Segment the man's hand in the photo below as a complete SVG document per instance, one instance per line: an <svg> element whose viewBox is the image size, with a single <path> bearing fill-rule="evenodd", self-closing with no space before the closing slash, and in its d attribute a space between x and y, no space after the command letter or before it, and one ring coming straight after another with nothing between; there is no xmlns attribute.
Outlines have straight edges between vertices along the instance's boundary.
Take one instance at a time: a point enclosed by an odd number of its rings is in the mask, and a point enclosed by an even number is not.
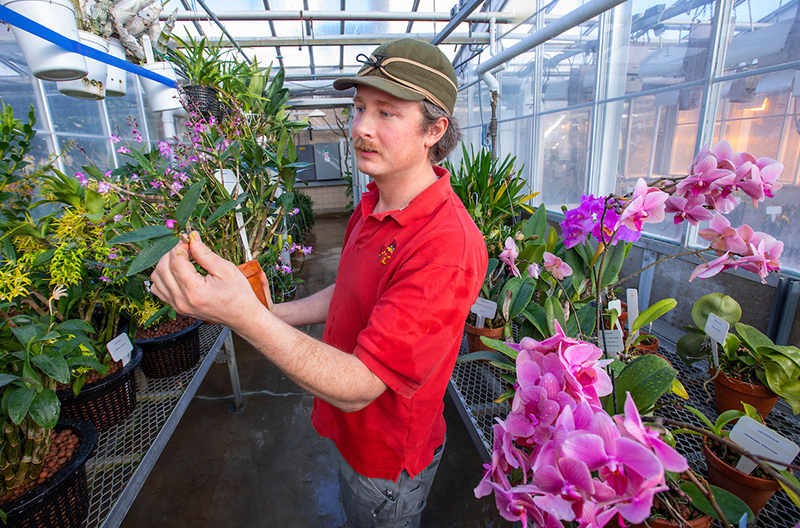
<svg viewBox="0 0 800 528"><path fill-rule="evenodd" d="M151 291L164 302L172 306L177 312L209 321L221 323L233 327L258 311L260 305L247 280L234 264L219 257L200 241L198 232L191 232L188 244L183 240L171 251L160 260L151 276ZM208 274L204 276L196 272L194 266L189 259L189 254Z"/></svg>

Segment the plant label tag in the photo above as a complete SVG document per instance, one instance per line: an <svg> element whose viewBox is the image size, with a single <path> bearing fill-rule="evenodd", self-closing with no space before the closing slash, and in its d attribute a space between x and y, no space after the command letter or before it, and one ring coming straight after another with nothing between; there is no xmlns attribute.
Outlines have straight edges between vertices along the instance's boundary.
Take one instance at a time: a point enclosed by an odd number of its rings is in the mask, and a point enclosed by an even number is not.
<svg viewBox="0 0 800 528"><path fill-rule="evenodd" d="M107 348L114 361L122 361L124 367L129 361L133 346L127 334L126 333L122 333L107 343Z"/></svg>
<svg viewBox="0 0 800 528"><path fill-rule="evenodd" d="M713 313L709 313L706 325L704 331L712 339L718 343L724 344L730 327L729 323Z"/></svg>
<svg viewBox="0 0 800 528"><path fill-rule="evenodd" d="M598 347L606 352L610 354L616 354L624 350L623 333L621 330L601 330L598 333L598 338L599 340Z"/></svg>
<svg viewBox="0 0 800 528"><path fill-rule="evenodd" d="M634 322L639 314L638 290L634 288L628 288L626 291L628 310L628 320L627 324L630 331ZM639 334L638 330L632 334L635 339Z"/></svg>
<svg viewBox="0 0 800 528"><path fill-rule="evenodd" d="M478 317L478 322L482 323L481 318L486 319L494 319L497 309L497 303L485 298L478 297L475 303L471 308L471 312L476 314ZM478 324L477 327L482 328L484 324Z"/></svg>
<svg viewBox="0 0 800 528"><path fill-rule="evenodd" d="M730 439L747 451L774 461L775 463L767 462L778 470L784 470L800 451L800 447L792 441L748 416L743 416L731 430ZM749 474L755 467L755 463L743 456L735 469ZM742 461L748 462L749 470L738 468Z"/></svg>
<svg viewBox="0 0 800 528"><path fill-rule="evenodd" d="M608 309L609 311L614 310L616 311L618 316L621 315L622 311L621 302L619 299L611 300L608 304Z"/></svg>
<svg viewBox="0 0 800 528"><path fill-rule="evenodd" d="M748 516L747 512L745 512L739 522L738 527L739 528L747 528L747 524Z"/></svg>

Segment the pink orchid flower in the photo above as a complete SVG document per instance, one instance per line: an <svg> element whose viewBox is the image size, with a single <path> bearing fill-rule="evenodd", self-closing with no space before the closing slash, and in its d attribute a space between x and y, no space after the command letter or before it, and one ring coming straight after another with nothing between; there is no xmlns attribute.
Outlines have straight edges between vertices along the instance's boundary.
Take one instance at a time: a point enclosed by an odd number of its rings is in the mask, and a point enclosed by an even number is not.
<svg viewBox="0 0 800 528"><path fill-rule="evenodd" d="M783 186L778 180L784 168L784 165L768 158L760 158L757 162L761 172L762 185L765 197L774 197L776 192Z"/></svg>
<svg viewBox="0 0 800 528"><path fill-rule="evenodd" d="M737 262L728 258L729 254L727 251L726 253L711 262L700 264L702 265L697 266L690 276L689 281L690 283L696 278L706 279L716 275L725 269L733 266Z"/></svg>
<svg viewBox="0 0 800 528"><path fill-rule="evenodd" d="M505 248L498 257L498 259L507 264L515 277L520 277L521 274L515 263L515 259L519 256L519 251L513 237L508 237L505 241Z"/></svg>
<svg viewBox="0 0 800 528"><path fill-rule="evenodd" d="M612 362L612 359L600 360L603 354L599 348L589 343L583 343L566 348L560 355L562 365L566 372L566 385L572 394L582 399L586 399L589 403L599 407L600 405L599 397L610 394L612 390L612 382L603 368Z"/></svg>
<svg viewBox="0 0 800 528"><path fill-rule="evenodd" d="M726 201L720 203L729 204L728 196L737 190L741 190L751 198L755 207L759 201L763 201L765 196L759 168L753 163L747 161L737 168L735 172L714 181L710 186L710 190L721 189L721 195ZM730 210L724 210L720 212L727 213L732 211L732 207ZM721 210L718 206L716 210ZM735 202L733 204L735 208Z"/></svg>
<svg viewBox="0 0 800 528"><path fill-rule="evenodd" d="M533 485L537 491L543 492L544 494L533 499L535 504L558 519L565 521L573 521L583 513L584 505L595 492L595 484L586 463L579 459L562 457L552 466L545 467L534 474Z"/></svg>
<svg viewBox="0 0 800 528"><path fill-rule="evenodd" d="M615 502L614 509L620 513L625 520L633 524L638 524L642 523L651 515L654 495L659 492L669 489L667 485L663 485L663 477L654 477L650 479L645 479L635 473L631 475L630 484L630 490L622 500Z"/></svg>
<svg viewBox="0 0 800 528"><path fill-rule="evenodd" d="M683 198L678 196L670 196L665 203L665 213L670 214L674 214L674 223L678 224L685 220L691 224L696 226L701 221L707 221L713 219L713 213L703 207L705 201L702 196L691 196L687 198Z"/></svg>
<svg viewBox="0 0 800 528"><path fill-rule="evenodd" d="M656 429L644 426L636 405L630 393L627 393L626 400L624 407L625 417L615 415L614 419L622 435L633 439L654 452L666 470L678 473L682 473L688 469L688 464L685 458L667 444L660 439L660 434Z"/></svg>
<svg viewBox="0 0 800 528"><path fill-rule="evenodd" d="M169 229L174 229L176 228L178 224L176 220L172 219L168 219L167 221L166 219L165 226Z"/></svg>
<svg viewBox="0 0 800 528"><path fill-rule="evenodd" d="M698 235L705 240L713 242L711 248L721 252L726 251L737 253L744 253L747 249L747 245L736 229L732 228L729 220L724 216L716 213L709 223L709 227L698 231Z"/></svg>
<svg viewBox="0 0 800 528"><path fill-rule="evenodd" d="M711 186L713 182L720 178L731 174L731 170L714 168L704 172L700 172L691 175L680 181L676 187L676 194L684 197L706 195L711 191Z"/></svg>
<svg viewBox="0 0 800 528"><path fill-rule="evenodd" d="M549 252L544 252L544 268L556 279L560 281L569 276L572 275L573 271L571 267L560 258Z"/></svg>
<svg viewBox="0 0 800 528"><path fill-rule="evenodd" d="M528 270L527 270L529 278L538 279L540 274L540 268L538 264L534 263L533 263L528 266Z"/></svg>
<svg viewBox="0 0 800 528"><path fill-rule="evenodd" d="M648 187L644 179L639 178L633 193L631 201L623 211L619 220L620 224L630 229L641 232L643 224L648 223L655 223L663 221L665 214L665 202L670 195L658 189Z"/></svg>

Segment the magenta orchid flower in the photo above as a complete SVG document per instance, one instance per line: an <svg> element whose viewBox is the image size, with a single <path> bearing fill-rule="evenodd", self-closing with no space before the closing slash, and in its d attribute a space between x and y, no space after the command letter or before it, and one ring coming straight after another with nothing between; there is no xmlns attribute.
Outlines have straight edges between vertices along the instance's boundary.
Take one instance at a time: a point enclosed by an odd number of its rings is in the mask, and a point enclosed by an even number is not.
<svg viewBox="0 0 800 528"><path fill-rule="evenodd" d="M178 226L178 222L176 220L172 219L168 219L167 221L166 219L165 226L169 229L174 229Z"/></svg>
<svg viewBox="0 0 800 528"><path fill-rule="evenodd" d="M669 195L661 190L648 187L644 179L639 178L634 190L631 201L623 211L619 220L620 224L632 230L641 232L643 224L650 223L657 223L663 221L665 213L665 203Z"/></svg>
<svg viewBox="0 0 800 528"><path fill-rule="evenodd" d="M571 267L560 258L549 252L544 252L544 268L556 279L560 281L569 276L572 275L573 271Z"/></svg>
<svg viewBox="0 0 800 528"><path fill-rule="evenodd" d="M505 241L505 248L498 257L498 259L507 264L515 277L520 277L521 274L515 263L515 259L519 256L519 251L513 237L508 237Z"/></svg>
<svg viewBox="0 0 800 528"><path fill-rule="evenodd" d="M600 360L603 354L599 348L589 343L583 343L566 348L560 355L561 363L565 370L566 387L573 395L577 395L581 399L585 399L595 406L600 406L599 397L610 394L612 390L612 382L603 368L612 362L612 359Z"/></svg>

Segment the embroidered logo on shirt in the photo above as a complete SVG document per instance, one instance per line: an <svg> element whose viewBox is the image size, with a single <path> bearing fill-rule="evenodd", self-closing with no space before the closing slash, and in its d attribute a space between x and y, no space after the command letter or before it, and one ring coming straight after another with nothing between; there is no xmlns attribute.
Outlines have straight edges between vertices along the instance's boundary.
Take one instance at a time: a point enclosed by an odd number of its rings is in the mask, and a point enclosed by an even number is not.
<svg viewBox="0 0 800 528"><path fill-rule="evenodd" d="M396 240L392 240L391 244L387 245L384 245L379 255L380 262L384 265L388 264L388 262L392 257L393 253L397 246Z"/></svg>

